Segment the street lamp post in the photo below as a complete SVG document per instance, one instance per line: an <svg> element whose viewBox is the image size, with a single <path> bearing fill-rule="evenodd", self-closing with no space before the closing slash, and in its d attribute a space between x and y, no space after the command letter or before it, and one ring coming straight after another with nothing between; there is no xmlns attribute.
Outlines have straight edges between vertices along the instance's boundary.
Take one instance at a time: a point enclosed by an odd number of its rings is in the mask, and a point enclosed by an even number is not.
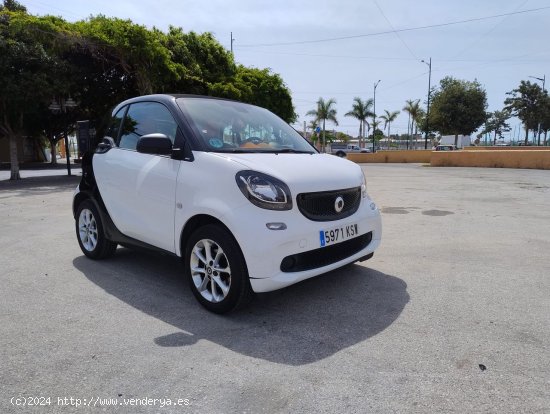
<svg viewBox="0 0 550 414"><path fill-rule="evenodd" d="M48 108L53 114L61 113L65 114L77 106L77 103L70 97L67 99L62 98L58 101L54 98ZM71 176L70 153L70 149L67 128L65 124L64 133L64 139L66 152L67 172L68 176Z"/></svg>
<svg viewBox="0 0 550 414"><path fill-rule="evenodd" d="M376 152L375 147L375 143L376 123L376 89L381 80L379 80L374 84L374 88L373 107L373 148L372 152L374 153Z"/></svg>
<svg viewBox="0 0 550 414"><path fill-rule="evenodd" d="M429 126L430 101L431 91L431 73L432 67L431 56L428 62L424 61L425 60L420 61L424 63L429 66L429 74L428 91L427 110L425 132L425 149L427 149L428 134Z"/></svg>
<svg viewBox="0 0 550 414"><path fill-rule="evenodd" d="M542 91L544 96L545 88L545 73L542 78L537 77L533 76L528 76L531 78L536 79L542 82ZM540 145L540 132L541 124L540 120L539 120L537 132L537 145L541 146Z"/></svg>

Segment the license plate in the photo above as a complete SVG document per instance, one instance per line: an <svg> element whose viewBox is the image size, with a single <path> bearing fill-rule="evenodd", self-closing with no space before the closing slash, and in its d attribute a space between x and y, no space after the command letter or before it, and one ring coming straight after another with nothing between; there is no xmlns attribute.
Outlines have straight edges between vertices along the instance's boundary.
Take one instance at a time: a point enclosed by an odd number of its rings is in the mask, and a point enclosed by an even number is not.
<svg viewBox="0 0 550 414"><path fill-rule="evenodd" d="M358 228L357 224L351 224L328 230L320 230L319 234L320 238L320 247L323 247L336 244L345 241L354 237L358 235Z"/></svg>

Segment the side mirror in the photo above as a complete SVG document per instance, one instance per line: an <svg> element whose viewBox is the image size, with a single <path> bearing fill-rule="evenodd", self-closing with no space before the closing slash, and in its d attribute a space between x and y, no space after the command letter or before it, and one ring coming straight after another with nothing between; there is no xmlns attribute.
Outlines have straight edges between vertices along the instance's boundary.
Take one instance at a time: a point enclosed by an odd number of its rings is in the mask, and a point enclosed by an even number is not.
<svg viewBox="0 0 550 414"><path fill-rule="evenodd" d="M152 133L141 136L138 141L136 146L136 150L141 153L153 154L162 155L170 155L172 152L172 142L169 137L164 134L160 133Z"/></svg>
<svg viewBox="0 0 550 414"><path fill-rule="evenodd" d="M111 149L116 147L115 141L111 137L105 136L102 141L102 142L97 145L95 152L98 153L105 153Z"/></svg>

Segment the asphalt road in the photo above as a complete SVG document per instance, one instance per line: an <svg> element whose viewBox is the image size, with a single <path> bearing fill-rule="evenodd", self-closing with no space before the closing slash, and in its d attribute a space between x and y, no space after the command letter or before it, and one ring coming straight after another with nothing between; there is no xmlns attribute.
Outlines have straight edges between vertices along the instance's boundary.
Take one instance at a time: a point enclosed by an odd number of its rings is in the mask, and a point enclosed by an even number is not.
<svg viewBox="0 0 550 414"><path fill-rule="evenodd" d="M35 177L19 183L0 182L0 260L1 278L0 323L0 413L98 412L149 413L291 413L423 413L430 412L485 413L550 413L550 171L459 168L433 168L416 165L365 165L369 192L383 211L383 244L372 260L318 277L286 289L260 296L246 309L223 317L202 310L181 278L182 266L176 258L119 248L114 258L96 263L83 257L77 245L70 208L71 196L78 177ZM12 405L31 402L45 404L37 407Z"/></svg>

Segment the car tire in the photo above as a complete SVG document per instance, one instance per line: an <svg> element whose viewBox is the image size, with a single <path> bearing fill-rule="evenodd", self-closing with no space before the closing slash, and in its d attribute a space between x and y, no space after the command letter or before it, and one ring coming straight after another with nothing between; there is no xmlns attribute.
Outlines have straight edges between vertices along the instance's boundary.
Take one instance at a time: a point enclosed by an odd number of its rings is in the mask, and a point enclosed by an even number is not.
<svg viewBox="0 0 550 414"><path fill-rule="evenodd" d="M346 153L341 151L340 151L336 153L337 156L342 158L346 157Z"/></svg>
<svg viewBox="0 0 550 414"><path fill-rule="evenodd" d="M185 272L192 291L197 300L207 309L212 312L222 314L240 308L249 303L253 296L245 260L239 245L230 233L224 228L215 224L208 224L198 229L190 236L185 250L184 261Z"/></svg>
<svg viewBox="0 0 550 414"><path fill-rule="evenodd" d="M100 215L94 203L90 200L85 200L78 205L75 223L76 234L80 248L85 255L92 259L104 259L113 255L117 247L117 243L112 242L105 237L103 226Z"/></svg>

